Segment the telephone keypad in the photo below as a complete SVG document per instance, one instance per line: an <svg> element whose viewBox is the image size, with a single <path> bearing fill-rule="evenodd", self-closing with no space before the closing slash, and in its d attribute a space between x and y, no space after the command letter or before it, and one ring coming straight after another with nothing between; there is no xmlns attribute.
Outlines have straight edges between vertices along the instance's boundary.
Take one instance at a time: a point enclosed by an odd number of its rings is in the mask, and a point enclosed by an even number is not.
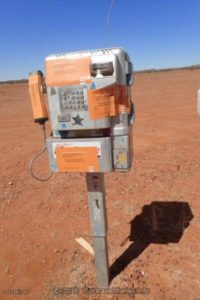
<svg viewBox="0 0 200 300"><path fill-rule="evenodd" d="M59 97L60 101L61 109L68 110L74 110L76 111L85 110L87 106L85 105L86 103L85 99L84 94L83 88L80 88L80 86L76 87L67 87L69 88L64 87L59 88Z"/></svg>

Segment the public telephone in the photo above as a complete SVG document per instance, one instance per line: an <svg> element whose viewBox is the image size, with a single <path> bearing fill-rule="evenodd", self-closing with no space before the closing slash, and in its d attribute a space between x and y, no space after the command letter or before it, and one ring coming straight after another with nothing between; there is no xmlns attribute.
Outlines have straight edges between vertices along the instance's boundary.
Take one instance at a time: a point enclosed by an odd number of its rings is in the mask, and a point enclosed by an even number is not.
<svg viewBox="0 0 200 300"><path fill-rule="evenodd" d="M131 96L131 90L133 70L128 54L121 48L104 49L51 55L46 58L46 76L45 81L41 71L30 73L29 78L29 86L35 122L41 124L44 131L45 146L32 160L30 166L31 174L34 178L44 181L49 179L51 174L46 178L38 178L33 172L33 163L47 148L48 152L51 170L55 172L85 172L87 187L90 218L93 234L93 241L98 287L108 287L110 279L109 274L108 249L107 244L107 225L104 184L104 172L115 171L129 171L132 161L132 125L134 118L134 108ZM46 89L47 94L52 132L51 136L46 140L45 123L48 119L47 111L45 106L44 93Z"/></svg>
<svg viewBox="0 0 200 300"><path fill-rule="evenodd" d="M52 136L46 140L51 170L54 172L94 172L125 171L130 169L132 161L132 123L134 119L134 108L131 96L131 89L133 73L132 64L128 55L122 48L110 48L104 49L66 53L51 55L46 58L46 86L50 117L52 129ZM29 86L35 121L43 124L48 118L45 106L42 92L44 84L44 79L41 71L29 74Z"/></svg>

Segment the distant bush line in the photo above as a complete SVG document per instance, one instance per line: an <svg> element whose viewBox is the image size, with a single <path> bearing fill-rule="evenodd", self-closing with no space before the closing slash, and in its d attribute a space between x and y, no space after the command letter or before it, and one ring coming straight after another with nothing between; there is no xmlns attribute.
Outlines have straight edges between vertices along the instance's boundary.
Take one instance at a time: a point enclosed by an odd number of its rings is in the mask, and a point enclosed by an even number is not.
<svg viewBox="0 0 200 300"><path fill-rule="evenodd" d="M153 69L155 68L150 69L138 70L134 71L134 73L146 73L161 72L175 71L184 70L188 70L192 71L198 69L200 69L200 64L195 65L189 66L175 68L171 68L157 69Z"/></svg>
<svg viewBox="0 0 200 300"><path fill-rule="evenodd" d="M28 79L21 79L19 80L12 80L4 81L0 81L0 84L9 84L24 83L28 83Z"/></svg>
<svg viewBox="0 0 200 300"><path fill-rule="evenodd" d="M198 65L187 66L185 67L171 68L157 69L151 68L153 69L136 70L135 69L134 73L147 73L162 72L175 71L184 70L188 70L192 71L195 70L200 69L200 64L196 64ZM0 85L5 84L9 84L24 83L28 83L28 79L22 79L18 80L12 80L4 81L0 81Z"/></svg>

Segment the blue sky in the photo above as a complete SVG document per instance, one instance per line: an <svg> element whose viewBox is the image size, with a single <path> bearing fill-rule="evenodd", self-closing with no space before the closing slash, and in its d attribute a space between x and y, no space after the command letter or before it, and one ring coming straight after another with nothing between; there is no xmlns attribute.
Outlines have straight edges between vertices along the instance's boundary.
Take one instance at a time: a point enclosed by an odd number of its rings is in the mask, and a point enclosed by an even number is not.
<svg viewBox="0 0 200 300"><path fill-rule="evenodd" d="M120 46L125 48L132 58L135 70L150 68L164 68L190 65L200 63L200 0L114 0L112 11L110 18L109 38L106 42L107 32L106 28L107 16L111 0L0 0L0 80L26 78L30 70L44 69L44 59L48 54L78 50L100 48L109 46Z"/></svg>

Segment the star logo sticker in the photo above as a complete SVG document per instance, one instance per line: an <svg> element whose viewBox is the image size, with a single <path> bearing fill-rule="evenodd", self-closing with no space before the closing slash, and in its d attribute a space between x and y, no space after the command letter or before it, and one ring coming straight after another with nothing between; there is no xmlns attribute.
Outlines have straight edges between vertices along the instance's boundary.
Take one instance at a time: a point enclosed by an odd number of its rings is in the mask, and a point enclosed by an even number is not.
<svg viewBox="0 0 200 300"><path fill-rule="evenodd" d="M81 115L77 114L76 117L71 118L75 121L74 122L72 125L78 125L83 126L82 122L84 119L79 116Z"/></svg>

